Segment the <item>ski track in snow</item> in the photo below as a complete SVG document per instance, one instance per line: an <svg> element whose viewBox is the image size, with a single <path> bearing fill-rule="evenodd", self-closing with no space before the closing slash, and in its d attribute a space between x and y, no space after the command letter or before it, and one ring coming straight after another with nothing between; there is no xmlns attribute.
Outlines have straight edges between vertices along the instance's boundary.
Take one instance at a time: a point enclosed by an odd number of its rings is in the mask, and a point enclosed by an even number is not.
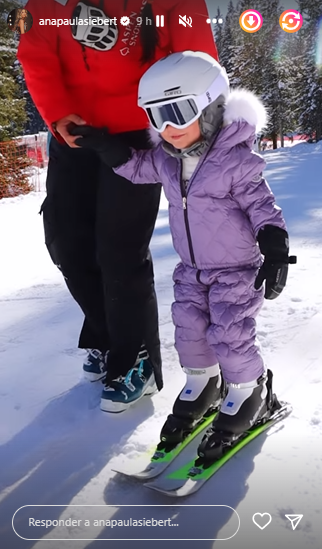
<svg viewBox="0 0 322 549"><path fill-rule="evenodd" d="M321 286L322 258L322 191L321 187L322 143L314 145L301 144L285 150L269 151L264 154L268 164L265 174L284 212L290 234L291 254L298 255L298 264L290 266L287 288L276 301L266 302L258 320L258 337L266 363L274 372L275 389L280 397L293 403L293 414L271 434L263 435L235 457L195 495L176 502L146 489L138 483L116 476L112 469L123 461L137 469L148 459L148 453L157 442L160 429L184 381L173 344L173 329L170 311L172 299L172 271L178 259L173 249L168 227L167 204L163 197L152 245L155 267L164 369L165 389L152 399L147 398L131 408L131 412L112 416L99 411L101 385L88 383L82 379L82 362L85 353L75 347L82 315L66 290L60 273L51 263L43 243L42 220L37 214L44 195L40 193L0 201L0 250L2 259L0 297L0 487L0 538L4 547L42 549L48 546L45 539L39 542L22 540L13 534L11 526L12 514L21 506L30 504L65 505L116 505L107 509L106 518L127 518L134 515L133 507L123 508L117 505L173 505L161 512L160 518L175 515L174 505L229 505L238 511L242 525L236 537L221 543L226 548L243 547L270 549L274 544L280 549L319 549L321 536L322 450L322 362L322 290ZM66 537L70 540L58 542L62 549L92 547L93 541L73 541L73 536L88 537L88 531L80 529L77 533L58 528L47 532L47 536ZM224 537L235 517L214 519L210 513L204 538ZM253 525L251 516L256 512L271 512L273 522L262 532ZM303 512L304 517L294 533L284 515ZM198 440L170 466L169 472L179 465L197 446ZM109 528L95 528L93 538L111 538ZM71 509L57 507L52 518L71 517ZM86 518L86 508L72 508L74 518ZM189 516L192 524L196 523L198 510L192 507ZM122 545L137 549L143 544L133 541ZM206 549L213 547L213 541L197 542ZM184 542L176 542L175 547L183 547Z"/></svg>

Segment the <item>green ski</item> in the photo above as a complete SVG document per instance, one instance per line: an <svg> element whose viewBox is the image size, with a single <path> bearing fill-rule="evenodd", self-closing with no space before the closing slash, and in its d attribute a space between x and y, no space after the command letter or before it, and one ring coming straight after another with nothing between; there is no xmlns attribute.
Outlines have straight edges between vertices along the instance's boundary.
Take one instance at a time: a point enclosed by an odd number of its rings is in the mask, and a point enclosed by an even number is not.
<svg viewBox="0 0 322 549"><path fill-rule="evenodd" d="M202 464L201 458L196 458L166 476L162 476L154 482L146 483L145 486L152 489L172 497L180 497L187 496L197 491L228 461L237 453L254 439L290 414L293 408L288 404L284 402L279 409L272 413L270 418L264 422L258 424L248 431L218 459L210 464Z"/></svg>
<svg viewBox="0 0 322 549"><path fill-rule="evenodd" d="M166 469L172 462L188 445L196 437L209 427L219 410L215 410L210 413L205 415L196 426L192 433L191 433L180 443L173 446L167 445L162 442L159 443L152 456L150 461L145 469L135 472L131 469L123 469L115 467L112 471L140 480L146 480L154 478L165 471Z"/></svg>

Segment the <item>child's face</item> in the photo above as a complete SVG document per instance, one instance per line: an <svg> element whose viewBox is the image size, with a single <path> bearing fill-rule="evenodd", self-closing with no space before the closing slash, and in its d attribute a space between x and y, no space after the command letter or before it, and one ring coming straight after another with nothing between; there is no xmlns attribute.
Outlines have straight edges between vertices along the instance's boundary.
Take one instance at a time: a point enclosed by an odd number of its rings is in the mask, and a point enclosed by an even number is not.
<svg viewBox="0 0 322 549"><path fill-rule="evenodd" d="M174 127L168 124L166 128L161 134L162 138L173 146L178 149L184 149L189 147L200 140L202 138L199 125L199 121L197 120L187 127L183 129L174 128Z"/></svg>

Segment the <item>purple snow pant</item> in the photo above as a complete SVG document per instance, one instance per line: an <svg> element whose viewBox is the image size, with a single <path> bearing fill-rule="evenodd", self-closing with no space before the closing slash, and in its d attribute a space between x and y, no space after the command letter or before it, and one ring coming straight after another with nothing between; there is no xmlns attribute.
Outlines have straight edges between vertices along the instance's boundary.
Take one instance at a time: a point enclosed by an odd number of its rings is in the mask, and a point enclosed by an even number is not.
<svg viewBox="0 0 322 549"><path fill-rule="evenodd" d="M242 383L251 381L261 376L264 370L263 360L256 342L256 325L255 318L262 306L264 289L255 290L254 283L258 269L254 268L239 270L205 270L199 271L179 263L173 273L175 301L172 306L172 314L175 327L175 346L179 355L181 366L193 368L204 368L214 365L219 362L225 380L229 383Z"/></svg>

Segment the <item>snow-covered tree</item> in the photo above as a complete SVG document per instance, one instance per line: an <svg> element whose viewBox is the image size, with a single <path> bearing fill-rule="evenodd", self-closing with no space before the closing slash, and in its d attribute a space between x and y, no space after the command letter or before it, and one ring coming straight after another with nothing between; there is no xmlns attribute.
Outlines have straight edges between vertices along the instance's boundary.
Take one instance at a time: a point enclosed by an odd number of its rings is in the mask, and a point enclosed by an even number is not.
<svg viewBox="0 0 322 549"><path fill-rule="evenodd" d="M22 133L27 118L25 110L25 101L22 96L21 90L17 80L20 69L15 62L16 58L17 40L14 33L8 27L6 21L8 12L20 6L15 0L1 0L0 5L0 142L7 140Z"/></svg>
<svg viewBox="0 0 322 549"><path fill-rule="evenodd" d="M38 111L32 99L29 91L26 84L23 72L21 70L17 78L18 83L19 82L21 93L25 101L25 105L26 121L23 133L27 135L30 134L35 134L41 131L46 131L47 129L46 125L44 121ZM19 68L20 64L17 59L16 64Z"/></svg>
<svg viewBox="0 0 322 549"><path fill-rule="evenodd" d="M237 14L236 9L232 1L230 0L228 7L227 13L222 26L219 53L220 62L225 68L230 79L232 78L233 72L233 64L234 54L236 43L236 20Z"/></svg>
<svg viewBox="0 0 322 549"><path fill-rule="evenodd" d="M261 38L262 49L261 54L261 73L262 99L268 111L269 119L267 133L272 139L274 149L277 145L277 135L280 134L282 138L284 132L285 120L283 93L286 83L282 79L283 65L281 60L278 55L279 48L283 37L284 32L279 25L279 19L281 12L279 0L263 0L261 3L261 12L265 25L262 26L263 34Z"/></svg>
<svg viewBox="0 0 322 549"><path fill-rule="evenodd" d="M47 131L47 127L44 121L38 111L36 107L26 86L24 78L22 78L23 95L25 99L26 103L26 110L27 120L25 125L24 134L35 134L41 131Z"/></svg>
<svg viewBox="0 0 322 549"><path fill-rule="evenodd" d="M322 138L322 60L317 57L317 49L322 46L320 44L322 32L321 28L322 4L322 0L314 0L314 2L307 0L298 0L299 10L303 16L304 22L302 29L299 32L303 34L303 51L301 60L302 78L300 85L301 93L298 98L298 107L300 111L299 118L299 123L301 131L315 137L317 141Z"/></svg>
<svg viewBox="0 0 322 549"><path fill-rule="evenodd" d="M221 64L223 65L222 61L220 57L223 48L222 47L222 41L224 33L223 30L223 24L218 22L220 20L224 21L222 20L224 19L222 14L221 13L220 8L217 8L217 12L215 18L216 16L217 22L213 26L213 32Z"/></svg>
<svg viewBox="0 0 322 549"><path fill-rule="evenodd" d="M300 37L295 34L289 34L283 31L279 24L279 18L284 9L278 0L239 0L236 7L230 0L222 31L219 37L220 51L220 60L228 72L232 88L240 87L248 89L261 97L268 111L269 121L265 134L273 140L273 146L276 147L278 135L296 131L300 114L298 100L298 81L302 65L300 61L302 53ZM239 16L249 8L261 12L263 19L263 26L255 33L248 33L242 30L237 23Z"/></svg>
<svg viewBox="0 0 322 549"><path fill-rule="evenodd" d="M32 188L29 181L29 171L30 161L26 153L25 147L12 138L22 134L27 118L25 110L25 100L22 96L21 87L18 80L21 73L20 68L16 60L17 40L14 33L9 29L6 22L8 13L12 10L22 6L14 0L1 0L0 5L0 198L12 196L23 193L29 192Z"/></svg>
<svg viewBox="0 0 322 549"><path fill-rule="evenodd" d="M299 130L299 117L303 108L301 100L303 83L303 66L302 62L303 58L303 41L300 32L292 34L284 33L280 44L277 61L278 67L279 80L281 87L281 93L280 97L281 101L282 122L285 133L293 133Z"/></svg>

